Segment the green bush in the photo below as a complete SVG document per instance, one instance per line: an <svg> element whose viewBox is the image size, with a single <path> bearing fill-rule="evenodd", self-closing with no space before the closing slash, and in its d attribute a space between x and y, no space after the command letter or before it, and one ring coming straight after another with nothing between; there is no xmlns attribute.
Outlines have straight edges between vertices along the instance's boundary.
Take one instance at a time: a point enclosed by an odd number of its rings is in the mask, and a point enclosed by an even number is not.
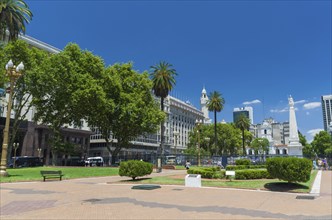
<svg viewBox="0 0 332 220"><path fill-rule="evenodd" d="M312 168L312 164L311 160L304 158L300 158L288 157L286 158L271 158L267 159L267 170L269 173L273 178L277 178L280 180L284 180L290 182L305 182L309 181Z"/></svg>
<svg viewBox="0 0 332 220"><path fill-rule="evenodd" d="M151 174L153 170L153 165L147 162L135 160L128 160L130 161L125 161L120 163L119 171L119 175L122 176L126 176L130 177L134 180L137 178L135 177L139 177Z"/></svg>
<svg viewBox="0 0 332 220"><path fill-rule="evenodd" d="M223 178L225 175L225 171L220 169L220 167L208 167L206 168L191 168L188 170L187 171L188 174L200 174L202 178L214 179Z"/></svg>
<svg viewBox="0 0 332 220"><path fill-rule="evenodd" d="M268 172L267 170L263 169L259 170L259 169L250 169L246 170L239 170L235 172L235 179L239 179L243 180L250 179L272 179L272 178Z"/></svg>
<svg viewBox="0 0 332 220"><path fill-rule="evenodd" d="M251 163L250 159L237 159L236 161L235 159L235 164L238 165L250 165Z"/></svg>
<svg viewBox="0 0 332 220"><path fill-rule="evenodd" d="M260 169L268 167L265 165L227 165L226 168L226 170L236 170L251 169Z"/></svg>

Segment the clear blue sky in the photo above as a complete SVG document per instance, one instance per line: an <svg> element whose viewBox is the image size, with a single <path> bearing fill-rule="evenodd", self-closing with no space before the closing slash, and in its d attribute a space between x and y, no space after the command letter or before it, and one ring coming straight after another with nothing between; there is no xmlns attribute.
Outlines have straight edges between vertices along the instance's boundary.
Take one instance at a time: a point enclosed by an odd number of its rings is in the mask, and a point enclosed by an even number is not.
<svg viewBox="0 0 332 220"><path fill-rule="evenodd" d="M102 57L107 65L132 61L136 70L143 71L160 61L166 61L172 64L178 73L177 83L172 95L185 101L188 100L199 108L199 99L204 84L208 93L215 90L222 94L226 102L224 109L218 116L218 121L224 119L228 122L232 121L232 110L236 107L243 107L245 102L259 100L259 103L249 105L254 108L254 123L261 123L264 118L271 117L280 122L288 121L287 99L290 94L297 103L297 119L299 130L311 141L313 132L323 128L322 113L320 102L321 95L332 94L331 57L331 1L283 1L151 1L127 1L97 0L73 1L27 0L34 15L32 22L27 26L27 34L62 50L68 42L76 42L82 49L86 49Z"/></svg>

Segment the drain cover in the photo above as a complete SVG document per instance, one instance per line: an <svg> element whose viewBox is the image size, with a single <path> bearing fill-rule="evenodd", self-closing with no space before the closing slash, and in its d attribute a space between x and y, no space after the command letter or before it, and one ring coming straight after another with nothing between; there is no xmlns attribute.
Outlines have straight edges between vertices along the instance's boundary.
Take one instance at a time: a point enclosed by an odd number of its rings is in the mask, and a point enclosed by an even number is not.
<svg viewBox="0 0 332 220"><path fill-rule="evenodd" d="M159 188L161 188L161 186L159 185L137 185L135 187L134 185L131 189L147 190L151 190Z"/></svg>
<svg viewBox="0 0 332 220"><path fill-rule="evenodd" d="M177 189L172 189L175 191L182 191L184 189L175 188Z"/></svg>
<svg viewBox="0 0 332 220"><path fill-rule="evenodd" d="M315 196L314 196L300 195L296 197L296 199L300 199L313 200L315 199Z"/></svg>

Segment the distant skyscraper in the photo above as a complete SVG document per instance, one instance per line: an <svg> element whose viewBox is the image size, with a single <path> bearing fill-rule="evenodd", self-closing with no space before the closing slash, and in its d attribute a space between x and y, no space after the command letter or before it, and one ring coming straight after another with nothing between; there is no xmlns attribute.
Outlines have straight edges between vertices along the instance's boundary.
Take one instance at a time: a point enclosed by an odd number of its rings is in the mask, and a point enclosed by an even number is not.
<svg viewBox="0 0 332 220"><path fill-rule="evenodd" d="M323 116L324 130L327 131L332 122L332 95L325 95L321 97L322 109Z"/></svg>
<svg viewBox="0 0 332 220"><path fill-rule="evenodd" d="M250 121L252 125L253 123L253 108L249 106L245 107L239 108L234 108L233 111L233 122L235 123L238 117L242 114L244 114Z"/></svg>

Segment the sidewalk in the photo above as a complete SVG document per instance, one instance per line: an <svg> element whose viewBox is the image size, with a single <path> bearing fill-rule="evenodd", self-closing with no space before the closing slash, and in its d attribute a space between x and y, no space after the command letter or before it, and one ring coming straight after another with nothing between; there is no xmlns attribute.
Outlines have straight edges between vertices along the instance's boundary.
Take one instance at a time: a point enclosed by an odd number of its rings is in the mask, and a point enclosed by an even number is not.
<svg viewBox="0 0 332 220"><path fill-rule="evenodd" d="M114 182L129 178L121 177L105 177L41 182L11 183L1 184L0 197L1 219L101 219L331 219L332 213L332 171L323 171L322 176L320 196L314 200L296 199L297 194L262 191L215 188L187 188L183 186L163 186L159 189L153 190L131 190L132 184L106 184L110 182ZM186 171L175 171L163 170L163 173L153 173L152 176L159 176L185 173Z"/></svg>

